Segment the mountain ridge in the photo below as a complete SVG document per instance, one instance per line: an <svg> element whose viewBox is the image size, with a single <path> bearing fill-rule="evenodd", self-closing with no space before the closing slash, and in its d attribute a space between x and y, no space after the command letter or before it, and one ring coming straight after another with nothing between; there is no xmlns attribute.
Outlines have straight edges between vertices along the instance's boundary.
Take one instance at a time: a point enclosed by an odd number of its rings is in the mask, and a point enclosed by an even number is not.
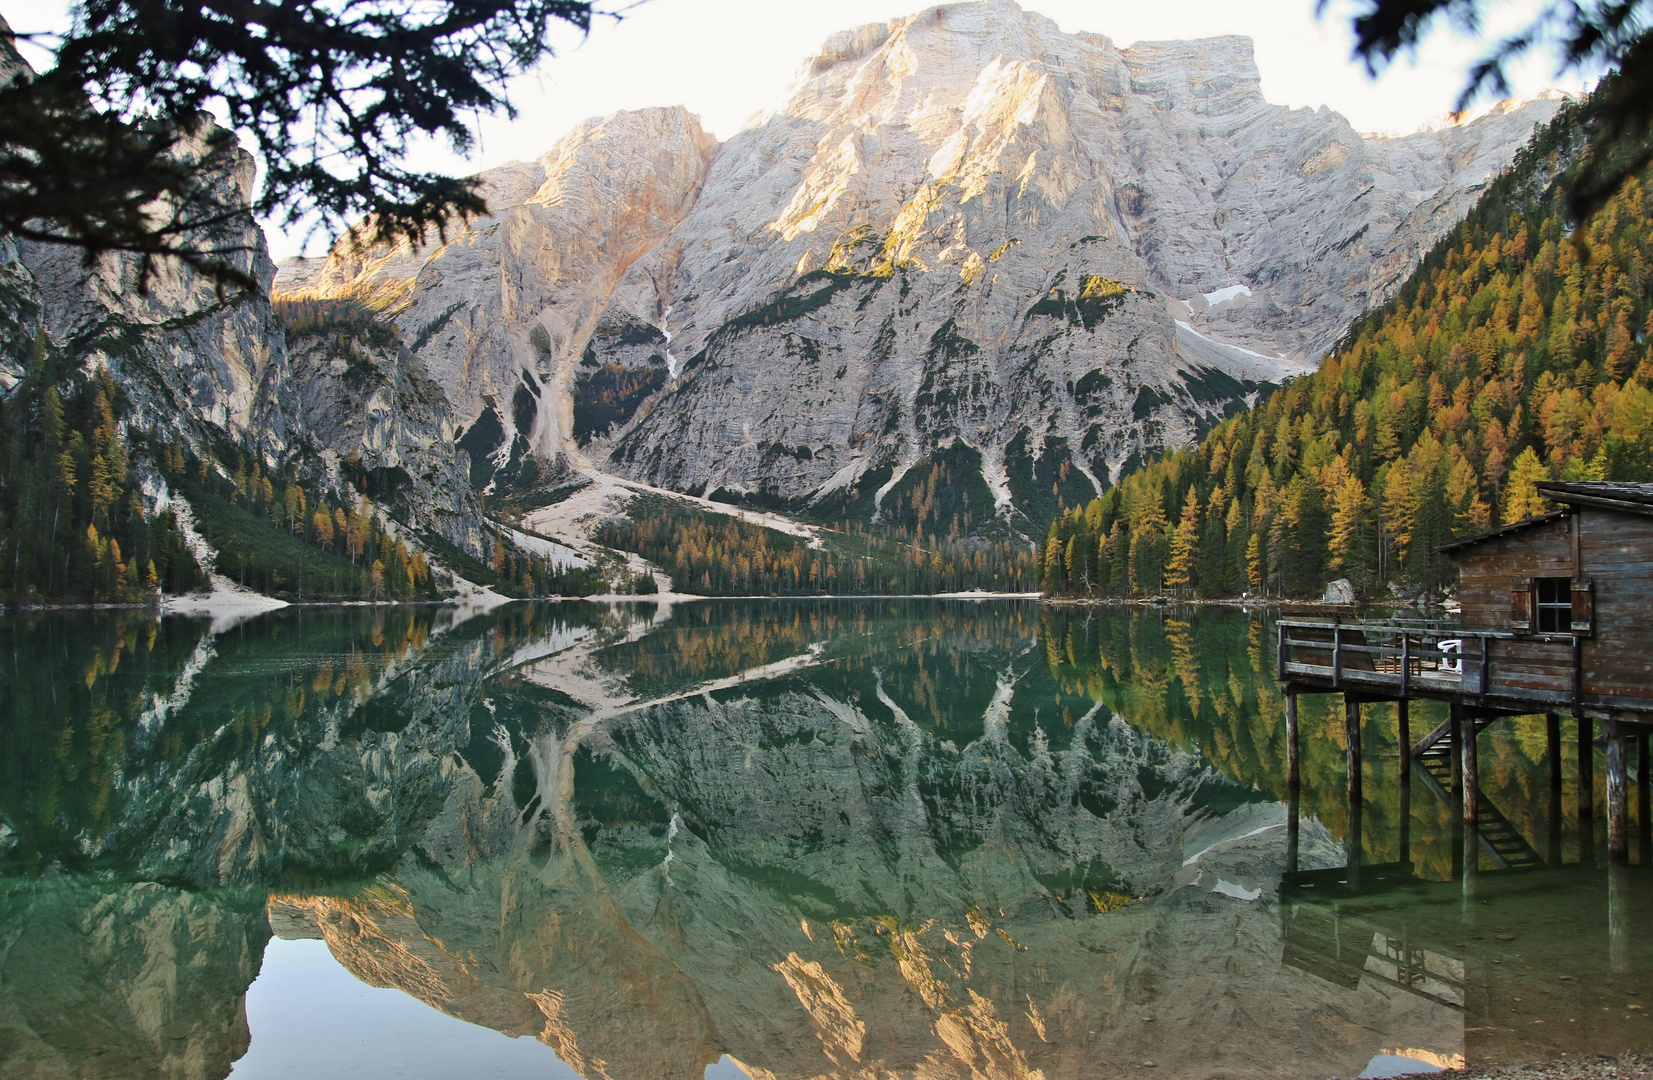
<svg viewBox="0 0 1653 1080"><path fill-rule="evenodd" d="M33 568L0 580L7 600L135 599L207 571L289 597L426 595L471 580L508 593L601 589L616 566L590 537L643 492L670 491L832 523L838 533L887 529L870 582L947 580L984 588L1026 587L981 565L1019 567L1058 508L1097 497L1139 461L1188 442L1282 382L1311 370L1318 347L1403 274L1556 102L1517 104L1464 124L1395 139L1361 137L1336 113L1267 104L1246 38L1141 43L1121 50L1100 34L1071 34L1005 0L947 6L833 35L805 65L787 100L721 144L682 106L626 112L581 123L538 158L488 171L481 179L494 210L424 247L336 248L325 261L271 266L256 223L244 221L247 269L274 291L224 300L184 268L165 267L147 295L121 288L132 267L117 257L88 272L67 252L0 238L0 283L10 300L0 381L15 449L0 542L30 548ZM105 518L109 498L74 502L73 528L105 585L58 592L38 524L64 490L118 464L126 525ZM71 474L39 456L47 369L73 407L63 437L122 451L88 453ZM226 201L245 206L253 163L233 153L221 163ZM153 545L207 560L145 575ZM596 481L578 516L546 506ZM650 575L627 555L620 587L639 587ZM212 504L167 517L183 490ZM95 380L106 367L113 386L98 407ZM838 543L829 568L854 554ZM798 550L794 577L814 562Z"/></svg>
<svg viewBox="0 0 1653 1080"><path fill-rule="evenodd" d="M1185 442L1256 388L1303 372L1369 299L1392 287L1556 103L1548 99L1490 113L1476 122L1397 138L1364 138L1331 110L1291 110L1265 102L1247 38L1142 43L1120 50L1101 34L1063 34L1051 20L1002 1L947 6L834 34L803 67L789 98L709 153L694 123L688 182L658 190L688 196L680 214L620 274L598 259L591 287L559 295L550 310L503 318L493 301L448 289L432 270L465 258L467 239L354 267L336 251L321 272L323 293L408 289L416 299L392 313L411 339L458 303L470 326L451 318L416 351L471 416L466 433L507 479L533 455L557 469L604 468L660 487L801 508L878 475L876 488L955 441L976 452L999 514L1028 519L1034 480L1008 463L1018 438L1048 470L1064 462L1095 495L1133 458ZM654 130L668 114L686 128L688 115L673 109L620 113L581 126ZM569 165L591 149L575 135L545 156ZM294 266L276 285L318 289L316 270ZM1097 371L1109 381L1076 398L1068 386ZM1178 321L1213 344L1179 348ZM1308 258L1290 229L1318 229ZM465 384L483 369L491 404ZM566 190L590 200L594 187L577 176ZM631 197L657 195L648 177Z"/></svg>

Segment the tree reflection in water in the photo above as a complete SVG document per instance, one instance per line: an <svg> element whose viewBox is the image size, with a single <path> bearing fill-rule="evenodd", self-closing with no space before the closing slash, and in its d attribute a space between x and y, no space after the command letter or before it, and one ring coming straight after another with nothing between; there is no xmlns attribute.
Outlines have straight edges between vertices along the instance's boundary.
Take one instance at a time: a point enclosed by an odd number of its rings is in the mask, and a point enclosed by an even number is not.
<svg viewBox="0 0 1653 1080"><path fill-rule="evenodd" d="M1367 800L1351 836L1336 702L1304 699L1303 790L1290 815L1268 619L1236 610L1058 609L1024 602L804 601L515 605L467 618L438 607L286 610L236 626L87 613L0 620L9 676L0 687L0 943L0 1062L9 1074L223 1076L248 1046L243 1002L269 937L318 938L354 976L506 1035L536 1037L581 1076L697 1076L726 1056L755 1076L1109 1076L1142 1066L1180 1074L1354 1075L1378 1054L1513 1060L1572 1048L1646 1046L1632 993L1648 947L1608 927L1646 922L1646 888L1610 884L1591 866L1465 878L1447 805L1420 786L1404 804L1397 794L1393 715L1367 711ZM1548 806L1543 725L1513 723L1482 736L1485 792L1535 845L1562 824L1564 861L1578 862L1577 829ZM1560 980L1598 965L1624 974Z"/></svg>

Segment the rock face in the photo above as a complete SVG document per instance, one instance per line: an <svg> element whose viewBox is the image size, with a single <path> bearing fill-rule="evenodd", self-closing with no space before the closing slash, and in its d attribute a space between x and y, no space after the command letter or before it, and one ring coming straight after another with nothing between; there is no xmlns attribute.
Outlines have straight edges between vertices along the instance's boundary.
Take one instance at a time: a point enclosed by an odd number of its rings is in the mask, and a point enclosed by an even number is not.
<svg viewBox="0 0 1653 1080"><path fill-rule="evenodd" d="M393 497L378 500L388 514L479 554L479 509L456 451L446 402L420 365L392 335L366 347L343 379L333 362L346 343L330 326L288 334L290 323L272 306L267 290L276 273L262 230L248 211L231 219L215 242L237 252L229 261L265 286L263 292L220 291L214 283L177 262L161 259L141 290L135 257L113 254L87 266L77 248L0 237L0 401L16 386L39 339L88 368L107 365L128 405L120 420L130 456L150 477L150 494L158 505L170 498L164 479L148 465L143 435L210 453L232 444L254 450L270 466L300 458L303 475L345 489L336 465L347 458L392 475ZM207 133L188 148L223 206L248 207L257 183L255 162L232 143L213 146ZM0 81L29 68L6 39L0 38Z"/></svg>
<svg viewBox="0 0 1653 1080"><path fill-rule="evenodd" d="M346 461L366 476L367 493L396 520L417 531L431 530L472 553L482 550L479 517L465 460L454 445L455 430L445 395L392 329L381 324L372 310L346 302L340 311L321 306L309 315L303 305L287 305L285 346L265 375L252 422L264 443L312 460L336 490L346 486L339 466Z"/></svg>
<svg viewBox="0 0 1653 1080"><path fill-rule="evenodd" d="M485 174L485 193L493 212L441 246L415 249L402 245L357 254L337 250L322 266L291 264L275 282L278 293L300 296L372 295L390 303L405 339L443 389L471 437L462 442L475 459L489 458L496 468L519 464L531 454L543 462L555 459L575 424L565 390L616 285L640 257L656 249L692 205L717 144L684 109L676 108L623 113L581 125L535 163L515 163Z"/></svg>
<svg viewBox="0 0 1653 1080"><path fill-rule="evenodd" d="M583 126L536 165L513 165L486 175L500 209L438 248L333 255L322 268L294 266L277 282L330 294L379 289L405 294L398 324L456 403L470 448L505 466L526 452L608 467L668 487L806 503L835 492L870 503L892 476L939 448L960 442L975 453L1001 512L1028 507L1058 474L1078 473L1071 499L1103 486L1134 454L1179 442L1263 385L1309 369L1352 317L1386 295L1557 104L1503 105L1478 121L1396 137L1360 136L1334 111L1288 110L1263 100L1249 40L1234 37L1116 47L1101 35L1071 34L1005 0L942 7L835 35L804 67L788 101L718 148L679 109L624 113Z"/></svg>

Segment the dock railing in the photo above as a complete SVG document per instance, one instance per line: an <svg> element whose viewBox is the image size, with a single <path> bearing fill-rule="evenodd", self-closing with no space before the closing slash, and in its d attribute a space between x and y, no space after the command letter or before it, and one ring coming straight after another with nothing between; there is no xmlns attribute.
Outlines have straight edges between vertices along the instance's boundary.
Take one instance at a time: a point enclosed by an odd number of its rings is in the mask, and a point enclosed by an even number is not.
<svg viewBox="0 0 1653 1080"><path fill-rule="evenodd" d="M1281 681L1309 681L1340 690L1365 690L1408 697L1413 691L1478 694L1486 685L1493 640L1514 636L1494 631L1468 631L1449 623L1424 620L1357 622L1281 619L1278 624L1277 675Z"/></svg>

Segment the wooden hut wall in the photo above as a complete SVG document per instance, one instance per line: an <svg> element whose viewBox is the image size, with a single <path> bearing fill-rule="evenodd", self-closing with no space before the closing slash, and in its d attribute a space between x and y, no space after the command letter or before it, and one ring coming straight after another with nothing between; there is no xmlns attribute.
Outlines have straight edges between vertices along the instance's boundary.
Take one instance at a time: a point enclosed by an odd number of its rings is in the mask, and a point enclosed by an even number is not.
<svg viewBox="0 0 1653 1080"><path fill-rule="evenodd" d="M1515 614L1515 596L1532 578L1573 576L1573 553L1569 521L1564 518L1539 524L1464 549L1460 552L1462 621L1466 629L1511 631ZM1563 705L1571 703L1573 690L1573 655L1571 641L1519 640L1491 641L1487 692Z"/></svg>
<svg viewBox="0 0 1653 1080"><path fill-rule="evenodd" d="M1583 645L1583 688L1585 696L1601 695L1623 700L1624 707L1653 707L1653 517L1584 507L1582 514L1580 542L1581 577L1594 581L1594 629Z"/></svg>
<svg viewBox="0 0 1653 1080"><path fill-rule="evenodd" d="M1573 553L1568 519L1564 518L1538 524L1460 550L1462 623L1465 629L1507 631L1512 628L1514 594L1530 578L1573 575Z"/></svg>

